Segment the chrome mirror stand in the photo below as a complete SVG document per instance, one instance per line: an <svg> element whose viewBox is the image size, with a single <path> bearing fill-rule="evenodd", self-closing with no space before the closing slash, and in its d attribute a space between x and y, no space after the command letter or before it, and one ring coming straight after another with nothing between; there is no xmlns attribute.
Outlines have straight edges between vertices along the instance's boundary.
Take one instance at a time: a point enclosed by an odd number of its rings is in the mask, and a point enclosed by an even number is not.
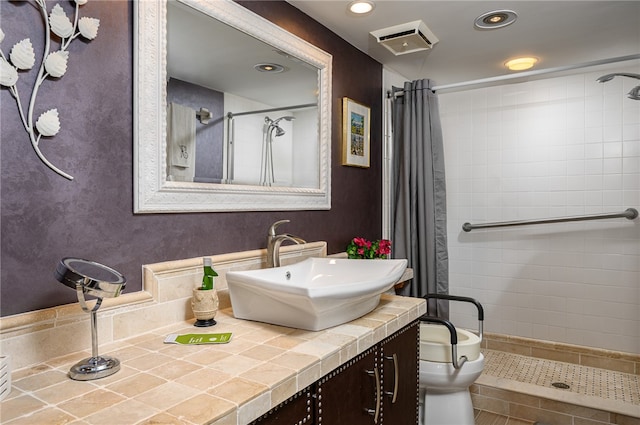
<svg viewBox="0 0 640 425"><path fill-rule="evenodd" d="M101 305L103 298L117 297L126 284L126 279L118 272L101 264L86 260L75 258L64 258L58 265L55 272L56 279L65 285L76 289L78 300L83 311L90 313L92 345L92 356L77 363L69 370L69 377L75 380L84 381L97 379L112 375L120 369L120 362L115 358L98 355L97 320L97 311ZM94 307L88 307L85 297L85 293L97 297Z"/></svg>

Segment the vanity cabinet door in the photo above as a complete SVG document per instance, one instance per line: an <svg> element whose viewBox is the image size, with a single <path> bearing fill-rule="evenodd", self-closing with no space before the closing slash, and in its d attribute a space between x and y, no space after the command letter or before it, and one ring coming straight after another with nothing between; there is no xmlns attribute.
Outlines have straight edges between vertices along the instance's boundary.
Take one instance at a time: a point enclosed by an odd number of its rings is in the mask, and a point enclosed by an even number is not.
<svg viewBox="0 0 640 425"><path fill-rule="evenodd" d="M312 425L316 422L313 421L314 407L313 396L314 384L301 391L251 423L250 425L280 425L299 424Z"/></svg>
<svg viewBox="0 0 640 425"><path fill-rule="evenodd" d="M256 420L250 425L381 425L416 425L418 418L419 321L416 321L342 365L290 399Z"/></svg>
<svg viewBox="0 0 640 425"><path fill-rule="evenodd" d="M419 390L419 322L415 322L394 334L379 344L379 362L381 366L383 391L382 403L382 423L396 425L414 425L418 422Z"/></svg>
<svg viewBox="0 0 640 425"><path fill-rule="evenodd" d="M318 381L316 389L316 424L321 425L369 425L380 422L381 380L380 370L377 360L377 350L375 346L341 366Z"/></svg>

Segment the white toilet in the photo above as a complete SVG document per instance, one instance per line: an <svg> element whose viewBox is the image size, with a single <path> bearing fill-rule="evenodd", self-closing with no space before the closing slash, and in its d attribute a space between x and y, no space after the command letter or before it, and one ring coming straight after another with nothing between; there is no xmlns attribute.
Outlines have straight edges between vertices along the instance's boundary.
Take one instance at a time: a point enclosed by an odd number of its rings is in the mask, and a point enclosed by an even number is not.
<svg viewBox="0 0 640 425"><path fill-rule="evenodd" d="M421 323L420 328L420 357L419 374L420 396L420 425L474 425L474 413L469 391L469 387L482 373L484 366L484 357L480 351L481 337L463 329L455 329L457 340L456 348L457 364L459 368L455 368L452 361L451 331L444 325ZM464 361L462 356L467 357Z"/></svg>

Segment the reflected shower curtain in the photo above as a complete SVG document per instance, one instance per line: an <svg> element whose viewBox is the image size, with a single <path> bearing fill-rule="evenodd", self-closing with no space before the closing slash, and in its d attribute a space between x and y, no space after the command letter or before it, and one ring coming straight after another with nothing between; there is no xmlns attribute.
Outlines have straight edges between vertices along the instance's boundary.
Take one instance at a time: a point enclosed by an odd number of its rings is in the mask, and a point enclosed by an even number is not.
<svg viewBox="0 0 640 425"><path fill-rule="evenodd" d="M402 295L421 297L429 293L448 294L448 259L446 225L446 203L443 143L437 96L430 89L430 80L424 79L405 83L403 89L395 88L392 101L393 155L391 170L391 235L393 243L393 257L398 258L407 258L409 267L413 268L414 276L412 284L404 288ZM448 303L443 300L430 300L429 314L448 319ZM402 96L394 96L398 91L403 92Z"/></svg>

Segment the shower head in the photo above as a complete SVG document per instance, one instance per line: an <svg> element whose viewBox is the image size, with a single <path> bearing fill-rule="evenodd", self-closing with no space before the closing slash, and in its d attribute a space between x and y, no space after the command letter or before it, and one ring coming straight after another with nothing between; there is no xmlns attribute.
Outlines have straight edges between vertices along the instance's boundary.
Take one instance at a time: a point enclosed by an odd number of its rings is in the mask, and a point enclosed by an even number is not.
<svg viewBox="0 0 640 425"><path fill-rule="evenodd" d="M598 82L603 83L610 81L615 77L618 76L628 77L633 78L640 79L640 74L624 73L610 73L612 74L607 74L602 76L598 78L597 79Z"/></svg>
<svg viewBox="0 0 640 425"><path fill-rule="evenodd" d="M629 99L636 100L640 100L640 85L633 88L629 91L627 96Z"/></svg>
<svg viewBox="0 0 640 425"><path fill-rule="evenodd" d="M283 116L272 121L267 115L265 118L266 130L264 130L268 132L276 130L275 137L279 137L285 135L285 130L281 128L278 124L281 120L290 121L296 120L294 116Z"/></svg>
<svg viewBox="0 0 640 425"><path fill-rule="evenodd" d="M613 79L617 74L606 74L608 75L604 75L598 78L597 79L598 82L603 83L607 82Z"/></svg>
<svg viewBox="0 0 640 425"><path fill-rule="evenodd" d="M285 134L285 130L280 127L276 125L274 127L276 131L275 137L279 137Z"/></svg>
<svg viewBox="0 0 640 425"><path fill-rule="evenodd" d="M272 123L276 124L283 119L287 121L291 121L295 120L295 117L293 116L285 116L278 118Z"/></svg>
<svg viewBox="0 0 640 425"><path fill-rule="evenodd" d="M602 76L597 79L598 82L603 83L610 81L615 77L618 76L628 77L638 79L640 80L640 74L626 73L613 73L607 74ZM627 97L633 100L640 100L640 86L636 86L629 91Z"/></svg>

